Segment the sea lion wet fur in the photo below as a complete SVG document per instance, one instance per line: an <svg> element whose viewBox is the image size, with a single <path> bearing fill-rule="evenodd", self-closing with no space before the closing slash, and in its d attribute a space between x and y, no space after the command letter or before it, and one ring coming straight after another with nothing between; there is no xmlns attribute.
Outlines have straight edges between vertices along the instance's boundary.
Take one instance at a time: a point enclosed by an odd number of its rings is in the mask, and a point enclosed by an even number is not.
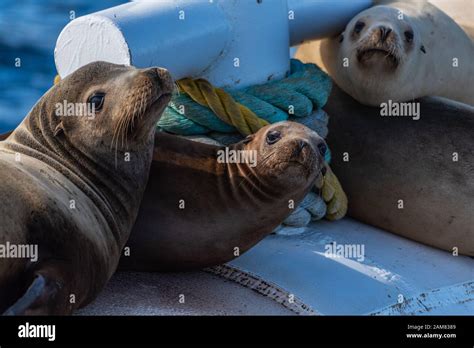
<svg viewBox="0 0 474 348"><path fill-rule="evenodd" d="M81 68L51 88L37 103L24 120L7 139L0 143L0 214L2 221L0 225L0 245L37 245L39 258L35 263L26 258L3 258L0 263L0 312L8 309L6 314L68 314L92 301L115 271L123 247L133 226L147 181L152 157L155 124L169 100L173 85L167 71L159 68L140 69L96 61ZM64 102L94 104L97 108L93 117L58 115L58 105Z"/></svg>
<svg viewBox="0 0 474 348"><path fill-rule="evenodd" d="M242 254L274 230L297 206L316 182L320 184L325 170L324 155L326 148L324 140L306 126L292 122L280 122L265 127L241 142L231 145L226 149L233 151L255 152L255 163L219 161L219 154L225 151L226 147L204 144L167 134L156 134L155 148L150 177L137 221L127 245L130 254L121 258L121 269L157 271L190 270L224 263Z"/></svg>

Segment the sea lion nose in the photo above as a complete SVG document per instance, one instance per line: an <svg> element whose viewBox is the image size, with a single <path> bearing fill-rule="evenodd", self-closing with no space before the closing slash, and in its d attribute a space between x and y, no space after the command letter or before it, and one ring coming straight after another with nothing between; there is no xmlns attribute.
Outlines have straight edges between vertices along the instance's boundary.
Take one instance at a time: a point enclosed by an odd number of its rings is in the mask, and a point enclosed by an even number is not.
<svg viewBox="0 0 474 348"><path fill-rule="evenodd" d="M300 152L302 151L304 147L308 146L308 143L304 140L299 140L298 143L299 150Z"/></svg>
<svg viewBox="0 0 474 348"><path fill-rule="evenodd" d="M296 145L294 150L293 153L293 157L298 157L306 146L308 146L308 144L306 140L300 139L296 141Z"/></svg>
<svg viewBox="0 0 474 348"><path fill-rule="evenodd" d="M144 72L151 78L152 78L158 82L161 87L164 94L173 92L174 86L173 80L170 74L166 69L158 67L153 67L151 68L145 69Z"/></svg>
<svg viewBox="0 0 474 348"><path fill-rule="evenodd" d="M380 40L382 43L385 42L389 35L392 31L392 29L388 27L384 26L379 26L380 36Z"/></svg>

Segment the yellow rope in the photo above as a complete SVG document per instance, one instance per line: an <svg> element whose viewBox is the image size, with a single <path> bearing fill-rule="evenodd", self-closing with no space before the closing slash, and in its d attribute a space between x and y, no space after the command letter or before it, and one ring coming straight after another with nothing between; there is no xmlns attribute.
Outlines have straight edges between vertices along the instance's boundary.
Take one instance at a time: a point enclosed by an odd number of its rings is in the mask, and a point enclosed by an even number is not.
<svg viewBox="0 0 474 348"><path fill-rule="evenodd" d="M348 208L348 199L339 181L328 165L326 173L323 180L322 193L323 200L327 203L326 219L331 221L338 220L345 216L347 212Z"/></svg>
<svg viewBox="0 0 474 348"><path fill-rule="evenodd" d="M235 127L242 135L248 135L257 132L260 128L269 124L266 120L260 118L248 108L237 102L228 94L223 89L214 87L207 81L203 79L197 79L195 80L188 78L177 81L180 90L190 96L194 101L203 106L210 108L214 113L218 117L223 121Z"/></svg>

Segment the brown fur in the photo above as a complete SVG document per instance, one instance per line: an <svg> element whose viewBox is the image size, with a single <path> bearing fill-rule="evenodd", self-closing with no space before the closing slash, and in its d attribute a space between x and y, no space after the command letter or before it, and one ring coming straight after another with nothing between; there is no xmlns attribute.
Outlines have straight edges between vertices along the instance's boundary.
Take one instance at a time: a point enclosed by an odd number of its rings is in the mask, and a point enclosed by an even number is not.
<svg viewBox="0 0 474 348"><path fill-rule="evenodd" d="M258 151L257 166L253 168L245 164L221 163L217 162L217 152L221 147L199 143L163 133L156 135L153 162L149 181L137 221L128 244L131 256L122 257L121 268L140 270L190 270L223 263L236 257L235 248L242 254L267 235L290 214L289 200L293 200L295 208L320 177L324 161L317 148L318 144L325 142L316 133L297 123L283 122L261 128L255 135L229 147L235 150L254 150ZM279 130L283 137L273 145L266 144L265 136L271 130ZM308 146L298 151L300 140L307 142ZM179 209L180 200L184 200L184 209Z"/></svg>
<svg viewBox="0 0 474 348"><path fill-rule="evenodd" d="M65 314L92 301L116 269L120 254L134 223L147 180L152 157L154 126L168 101L173 85L167 71L153 68L142 70L98 61L81 68L50 89L39 101L24 120L8 138L0 143L0 214L2 221L0 225L0 243L37 244L39 249L39 260L34 263L24 259L7 258L0 262L0 311L4 310L27 291L23 299L33 296L26 288L36 279L44 278L46 282L39 297L26 309L18 304L8 311L12 314ZM94 119L82 117L56 115L55 105L64 101L86 103L89 97L98 91L106 93L103 109L97 112ZM130 154L130 162L123 161L126 153ZM70 208L70 200L75 200L75 209ZM71 294L76 298L74 303L69 302ZM18 153L22 161L14 161ZM144 86L148 92L143 94ZM117 144L119 138L124 140Z"/></svg>
<svg viewBox="0 0 474 348"><path fill-rule="evenodd" d="M474 143L474 112L472 108L431 98L421 99L420 120L416 121L409 117L380 117L380 109L361 105L335 86L325 109L331 115L328 141L331 145L332 155L331 167L339 179L349 199L349 215L364 222L429 245L450 251L456 246L461 254L474 256ZM398 199L403 199L405 209L398 209ZM459 162L453 161L453 152L459 153ZM349 162L343 161L344 152L349 153Z"/></svg>

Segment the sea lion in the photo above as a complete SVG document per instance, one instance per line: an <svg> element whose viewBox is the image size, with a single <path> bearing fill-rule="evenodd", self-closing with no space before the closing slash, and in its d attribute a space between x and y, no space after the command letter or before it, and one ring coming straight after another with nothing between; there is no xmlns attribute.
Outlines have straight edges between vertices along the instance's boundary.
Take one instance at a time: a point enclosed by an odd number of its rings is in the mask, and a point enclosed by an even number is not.
<svg viewBox="0 0 474 348"><path fill-rule="evenodd" d="M37 260L13 257L11 253L0 262L0 311L6 314L67 314L93 300L115 271L123 247L133 226L147 181L152 157L155 125L169 100L174 86L168 71L158 68L140 69L96 61L81 68L51 88L36 104L24 120L5 141L0 142L0 196L5 199L0 200L0 246L19 249L25 246L37 247ZM77 111L86 109L94 112L83 114Z"/></svg>
<svg viewBox="0 0 474 348"><path fill-rule="evenodd" d="M473 1L471 0L430 0L428 1L440 9L455 21L466 33L473 42L474 40L474 11L472 11Z"/></svg>
<svg viewBox="0 0 474 348"><path fill-rule="evenodd" d="M157 133L155 137L155 147L150 177L135 226L127 244L130 256L122 256L120 269L159 271L191 270L224 263L242 254L275 229L297 206L316 182L320 183L325 169L324 155L327 148L323 139L309 128L295 122L280 122L264 127L241 142L226 147L204 144L164 133ZM246 154L248 159L253 156L254 161L232 161L230 156L237 156ZM222 156L229 154L227 162Z"/></svg>
<svg viewBox="0 0 474 348"><path fill-rule="evenodd" d="M420 100L420 119L414 121L412 117L381 117L379 108L363 106L335 86L324 109L331 115L327 141L331 144L332 158L331 166L344 188L350 202L348 215L364 222L403 236L450 252L474 256L474 115L474 109L463 104L446 101L442 102L437 98L424 98Z"/></svg>
<svg viewBox="0 0 474 348"><path fill-rule="evenodd" d="M416 0L417 1L377 1L378 5L361 12L350 21L341 35L325 40L321 42L321 58L326 68L339 87L363 104L377 106L390 100L396 102L411 100L426 96L439 96L474 105L474 65L472 61L474 54L474 44L459 25L454 22L450 17L429 2Z"/></svg>

